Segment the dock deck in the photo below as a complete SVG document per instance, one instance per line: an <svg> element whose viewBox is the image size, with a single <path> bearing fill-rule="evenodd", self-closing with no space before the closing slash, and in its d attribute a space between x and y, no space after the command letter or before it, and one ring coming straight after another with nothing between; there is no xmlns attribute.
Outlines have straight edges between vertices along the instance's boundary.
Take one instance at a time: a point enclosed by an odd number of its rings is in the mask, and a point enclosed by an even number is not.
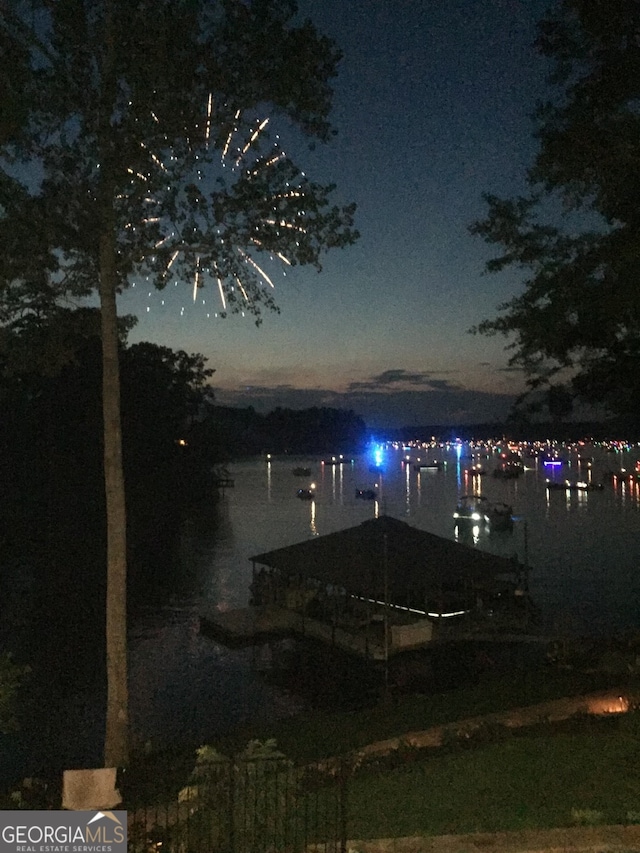
<svg viewBox="0 0 640 853"><path fill-rule="evenodd" d="M201 631L233 645L240 645L249 644L264 637L276 635L289 635L296 632L297 623L300 619L299 615L294 612L284 608L268 606L259 607L249 606L244 608L222 611L214 607L201 609L200 614Z"/></svg>
<svg viewBox="0 0 640 853"><path fill-rule="evenodd" d="M231 646L250 645L270 637L303 636L315 639L366 658L382 661L387 656L383 639L372 638L363 630L350 630L314 619L283 607L269 606L244 608L228 611L220 611L214 608L207 608L200 612L201 632Z"/></svg>
<svg viewBox="0 0 640 853"><path fill-rule="evenodd" d="M366 625L354 621L334 624L305 616L294 610L279 606L251 606L223 612L213 607L200 610L201 632L230 647L248 646L274 638L294 636L311 638L369 660L383 661L405 651L463 641L503 644L523 643L548 645L555 638L547 635L525 633L503 625L485 623L472 629L463 625L438 625L433 633L419 629L417 633L412 633L412 626L397 627L390 624L388 643L385 643L384 624L380 621ZM407 632L402 637L399 632Z"/></svg>

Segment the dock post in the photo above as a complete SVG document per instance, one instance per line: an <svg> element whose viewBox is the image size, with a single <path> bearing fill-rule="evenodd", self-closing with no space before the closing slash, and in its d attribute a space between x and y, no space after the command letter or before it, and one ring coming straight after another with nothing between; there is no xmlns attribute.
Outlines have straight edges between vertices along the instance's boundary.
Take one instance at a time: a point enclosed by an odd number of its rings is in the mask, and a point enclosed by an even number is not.
<svg viewBox="0 0 640 853"><path fill-rule="evenodd" d="M387 533L384 533L383 540L383 560L384 582L384 649L385 671L385 698L388 698L389 690L389 613L388 590L388 538Z"/></svg>

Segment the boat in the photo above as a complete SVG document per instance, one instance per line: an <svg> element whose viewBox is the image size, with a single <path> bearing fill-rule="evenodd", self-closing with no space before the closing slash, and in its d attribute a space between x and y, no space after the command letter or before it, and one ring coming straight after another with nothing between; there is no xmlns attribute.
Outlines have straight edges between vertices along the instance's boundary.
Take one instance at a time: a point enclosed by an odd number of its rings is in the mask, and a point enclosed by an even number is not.
<svg viewBox="0 0 640 853"><path fill-rule="evenodd" d="M314 490L301 488L297 490L296 496L301 500L313 500L315 496Z"/></svg>
<svg viewBox="0 0 640 853"><path fill-rule="evenodd" d="M609 471L608 476L613 480L614 484L620 481L626 480L635 481L640 481L640 471L627 469L626 468L622 468L615 471Z"/></svg>
<svg viewBox="0 0 640 853"><path fill-rule="evenodd" d="M514 479L519 477L524 471L524 466L518 462L507 462L493 470L493 477L501 479Z"/></svg>
<svg viewBox="0 0 640 853"><path fill-rule="evenodd" d="M603 483L599 482L595 482L578 481L567 484L567 489L573 491L583 491L587 492L592 491L601 491L604 487Z"/></svg>
<svg viewBox="0 0 640 853"><path fill-rule="evenodd" d="M514 520L513 517L513 510L512 506L504 502L490 503L489 512L489 523L494 530L508 530L512 529Z"/></svg>
<svg viewBox="0 0 640 853"><path fill-rule="evenodd" d="M603 483L599 482L590 482L582 481L572 482L568 480L562 481L554 481L546 480L546 486L547 490L576 491L588 492L593 491L602 491L604 487Z"/></svg>
<svg viewBox="0 0 640 853"><path fill-rule="evenodd" d="M375 500L377 497L377 492L373 489L355 489L355 495L356 499L369 500Z"/></svg>
<svg viewBox="0 0 640 853"><path fill-rule="evenodd" d="M514 520L512 506L504 502L491 502L486 497L477 495L465 495L460 497L453 515L456 524L468 522L475 524L485 523L495 530L512 530Z"/></svg>
<svg viewBox="0 0 640 853"><path fill-rule="evenodd" d="M546 489L552 491L550 490L566 491L568 487L568 481L553 481L546 479Z"/></svg>
<svg viewBox="0 0 640 853"><path fill-rule="evenodd" d="M487 498L477 495L463 495L459 499L453 514L456 524L470 522L477 524L482 523L489 523L489 519L490 503Z"/></svg>
<svg viewBox="0 0 640 853"><path fill-rule="evenodd" d="M522 466L522 457L521 453L513 450L508 451L504 451L499 454L499 458L500 464L504 466L509 465L518 465Z"/></svg>
<svg viewBox="0 0 640 853"><path fill-rule="evenodd" d="M304 467L297 467L293 469L293 476L311 476L311 469Z"/></svg>
<svg viewBox="0 0 640 853"><path fill-rule="evenodd" d="M435 461L436 460L429 462L428 461L422 462L417 462L414 466L414 471L429 470L442 470L443 466L443 462Z"/></svg>
<svg viewBox="0 0 640 853"><path fill-rule="evenodd" d="M326 465L337 466L345 464L350 464L354 461L350 458L346 458L342 455L338 456L333 456L329 459L323 459L321 463L322 465Z"/></svg>
<svg viewBox="0 0 640 853"><path fill-rule="evenodd" d="M474 463L473 465L465 469L465 473L474 476L483 476L487 473L485 467L480 463Z"/></svg>
<svg viewBox="0 0 640 853"><path fill-rule="evenodd" d="M560 467L564 464L564 460L555 454L547 454L543 456L542 462L545 467Z"/></svg>

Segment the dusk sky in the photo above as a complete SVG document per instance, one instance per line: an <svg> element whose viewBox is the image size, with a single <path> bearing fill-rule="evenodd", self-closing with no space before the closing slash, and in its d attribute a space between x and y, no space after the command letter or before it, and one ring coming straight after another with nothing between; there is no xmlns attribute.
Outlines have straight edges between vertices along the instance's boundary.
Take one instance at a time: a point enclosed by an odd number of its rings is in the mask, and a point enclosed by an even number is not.
<svg viewBox="0 0 640 853"><path fill-rule="evenodd" d="M524 190L524 175L535 149L530 116L537 100L545 95L545 63L533 50L535 23L548 4L542 0L299 0L300 13L336 42L344 54L336 81L332 122L338 136L311 152L302 148L293 155L312 180L337 183L336 202L357 204L356 224L362 236L355 246L325 254L321 274L310 268L277 269L274 279L281 314L266 314L260 329L249 316L215 317L217 294L203 292L194 304L189 284L150 295L141 284L120 298L120 313L137 313L140 321L130 341L145 340L205 355L216 372L212 381L218 403L267 411L277 406L303 408L316 405L351 408L372 427L475 422L503 417L522 384L521 374L508 370L503 340L469 335L468 328L496 312L497 305L522 289L522 275L515 271L494 277L482 274L491 249L468 233L469 223L485 214L482 192L510 195ZM287 148L286 127L281 138Z"/></svg>

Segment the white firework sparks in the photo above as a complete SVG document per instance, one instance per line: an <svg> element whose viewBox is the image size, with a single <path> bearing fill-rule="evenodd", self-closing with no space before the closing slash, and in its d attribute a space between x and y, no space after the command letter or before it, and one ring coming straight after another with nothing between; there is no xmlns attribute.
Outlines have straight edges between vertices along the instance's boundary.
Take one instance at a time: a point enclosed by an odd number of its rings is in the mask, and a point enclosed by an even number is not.
<svg viewBox="0 0 640 853"><path fill-rule="evenodd" d="M258 137L264 128L268 123L270 119L266 118L260 124L257 128L252 134L241 150L239 155L236 161L236 166L238 166L242 160L244 156Z"/></svg>
<svg viewBox="0 0 640 853"><path fill-rule="evenodd" d="M190 267L192 274L192 300L196 302L198 291L209 280L216 283L223 312L227 310L225 281L234 283L246 306L254 311L256 304L255 290L263 283L273 290L276 286L271 274L241 246L234 246L233 226L228 237L224 221L215 225L209 198L215 202L217 190L205 169L213 164L209 151L216 146L213 126L215 109L213 93L208 94L203 122L196 122L194 133L185 138L188 153L187 158L177 156L165 137L162 157L141 141L140 147L148 159L149 168L127 169L132 179L132 193L136 193L135 181L144 181L146 195L142 198L145 203L162 206L161 195L154 197L154 193L175 192L175 186L183 186L178 192L186 194L172 204L178 215L169 219L158 209L141 221L143 225L160 226L160 233L154 233L153 249L158 252L158 262L165 265L158 272L159 282L168 278L174 266L176 279L183 279ZM270 118L257 118L248 129L241 110L236 109L221 150L221 166L230 166L232 172L239 170L239 181L253 181L267 169L287 158L276 142L266 156L258 151L266 137ZM268 238L266 242L258 238L263 226L306 234L306 228L284 215L283 205L289 208L304 198L304 191L283 177L275 179L284 183L283 189L264 198L273 208L273 216L256 220L255 230L259 235L246 238L261 252L267 253L272 262L278 261L287 266L292 266L292 261L281 251L270 245L274 235L265 229ZM238 145L234 140L243 125L247 130L247 134ZM224 260L221 268L215 262L216 242ZM162 125L158 114L150 112L154 123ZM247 267L247 277L238 268L238 262ZM304 211L292 209L291 214L297 218ZM132 234L136 229L131 222L126 226ZM214 180L225 187L222 176ZM161 226L165 221L169 228L165 231ZM198 138L200 148L192 147ZM228 192L224 188L221 198Z"/></svg>
<svg viewBox="0 0 640 853"><path fill-rule="evenodd" d="M196 263L194 279L193 294L193 301L196 302L197 291L200 285L199 279L200 275L200 257L196 258Z"/></svg>

